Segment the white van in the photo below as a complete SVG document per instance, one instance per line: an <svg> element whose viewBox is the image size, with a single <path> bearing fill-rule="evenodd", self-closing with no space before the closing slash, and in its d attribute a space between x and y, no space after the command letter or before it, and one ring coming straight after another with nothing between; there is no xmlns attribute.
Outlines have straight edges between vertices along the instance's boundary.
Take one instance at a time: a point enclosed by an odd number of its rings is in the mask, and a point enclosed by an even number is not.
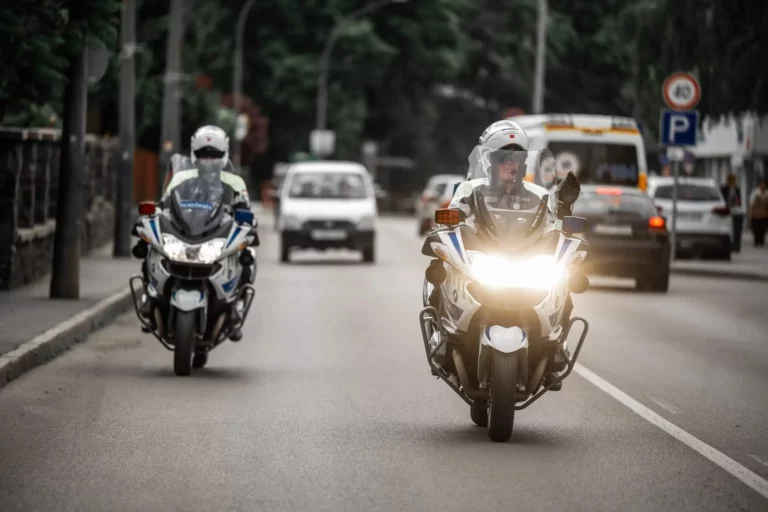
<svg viewBox="0 0 768 512"><path fill-rule="evenodd" d="M563 178L572 170L582 184L607 184L633 186L645 190L647 186L647 166L644 142L636 121L632 118L612 116L579 114L515 115L507 119L517 122L526 132L533 150L549 149L555 158L555 166L542 166L543 170L537 175L531 169L525 179L549 188L554 182L556 176Z"/></svg>
<svg viewBox="0 0 768 512"><path fill-rule="evenodd" d="M291 164L282 186L280 196L280 214L278 220L278 229L281 238L280 255L281 262L288 262L291 249L311 248L316 249L343 248L361 250L364 262L373 262L375 254L375 225L378 213L374 188L367 169L359 163L338 161L311 161Z"/></svg>

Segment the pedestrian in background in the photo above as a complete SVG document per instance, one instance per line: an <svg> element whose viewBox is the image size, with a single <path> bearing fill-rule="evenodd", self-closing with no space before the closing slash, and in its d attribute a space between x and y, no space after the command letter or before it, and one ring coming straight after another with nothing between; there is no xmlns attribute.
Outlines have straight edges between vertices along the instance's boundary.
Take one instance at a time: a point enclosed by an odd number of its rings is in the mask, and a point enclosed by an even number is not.
<svg viewBox="0 0 768 512"><path fill-rule="evenodd" d="M738 253L740 252L742 236L744 225L745 210L742 205L742 196L740 187L737 186L736 176L733 174L729 174L725 186L721 187L721 191L731 212L732 226L732 252Z"/></svg>
<svg viewBox="0 0 768 512"><path fill-rule="evenodd" d="M749 203L749 215L756 248L757 247L762 247L765 243L766 230L768 230L768 184L766 179L763 178L751 195Z"/></svg>

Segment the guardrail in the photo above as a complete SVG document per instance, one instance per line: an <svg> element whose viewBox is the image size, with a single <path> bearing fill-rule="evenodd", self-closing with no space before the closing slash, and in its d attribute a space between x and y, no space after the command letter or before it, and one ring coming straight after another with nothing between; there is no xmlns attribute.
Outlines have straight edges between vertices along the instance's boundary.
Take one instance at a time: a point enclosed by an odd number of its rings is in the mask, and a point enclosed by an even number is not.
<svg viewBox="0 0 768 512"><path fill-rule="evenodd" d="M19 287L45 277L51 270L59 177L60 131L51 129L23 129L0 127L0 289L6 290ZM81 251L84 255L112 240L114 227L114 204L116 185L118 140L87 135L85 142L85 164L83 180L83 207L81 221Z"/></svg>

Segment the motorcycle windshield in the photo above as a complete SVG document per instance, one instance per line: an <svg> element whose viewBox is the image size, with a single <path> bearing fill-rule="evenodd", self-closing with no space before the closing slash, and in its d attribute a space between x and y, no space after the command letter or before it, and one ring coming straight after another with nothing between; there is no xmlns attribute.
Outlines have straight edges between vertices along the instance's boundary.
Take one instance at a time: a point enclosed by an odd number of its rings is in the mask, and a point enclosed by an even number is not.
<svg viewBox="0 0 768 512"><path fill-rule="evenodd" d="M529 181L526 176L534 175L541 167L551 164L552 156L548 150L533 151L495 150L477 146L470 157L470 168L468 177L475 184L468 202L478 228L507 248L514 248L529 244L539 239L544 232L555 225L557 204L557 190L550 191Z"/></svg>
<svg viewBox="0 0 768 512"><path fill-rule="evenodd" d="M200 235L217 225L221 214L224 195L224 191L220 173L207 174L203 176L199 174L197 170L193 170L191 176L177 185L172 192L172 211L180 226L186 235L193 237Z"/></svg>

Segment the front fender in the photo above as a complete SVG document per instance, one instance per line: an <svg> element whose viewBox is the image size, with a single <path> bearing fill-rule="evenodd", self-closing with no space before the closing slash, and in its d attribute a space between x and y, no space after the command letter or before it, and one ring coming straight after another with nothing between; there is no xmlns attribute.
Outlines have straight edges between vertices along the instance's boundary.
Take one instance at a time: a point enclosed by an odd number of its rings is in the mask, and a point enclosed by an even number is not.
<svg viewBox="0 0 768 512"><path fill-rule="evenodd" d="M495 325L485 328L481 339L481 344L506 354L522 350L528 347L529 343L527 334L525 330L519 327L515 327L507 328Z"/></svg>
<svg viewBox="0 0 768 512"><path fill-rule="evenodd" d="M188 312L207 307L207 299L206 295L203 291L193 289L189 290L183 289L178 289L171 295L171 305L181 311Z"/></svg>

